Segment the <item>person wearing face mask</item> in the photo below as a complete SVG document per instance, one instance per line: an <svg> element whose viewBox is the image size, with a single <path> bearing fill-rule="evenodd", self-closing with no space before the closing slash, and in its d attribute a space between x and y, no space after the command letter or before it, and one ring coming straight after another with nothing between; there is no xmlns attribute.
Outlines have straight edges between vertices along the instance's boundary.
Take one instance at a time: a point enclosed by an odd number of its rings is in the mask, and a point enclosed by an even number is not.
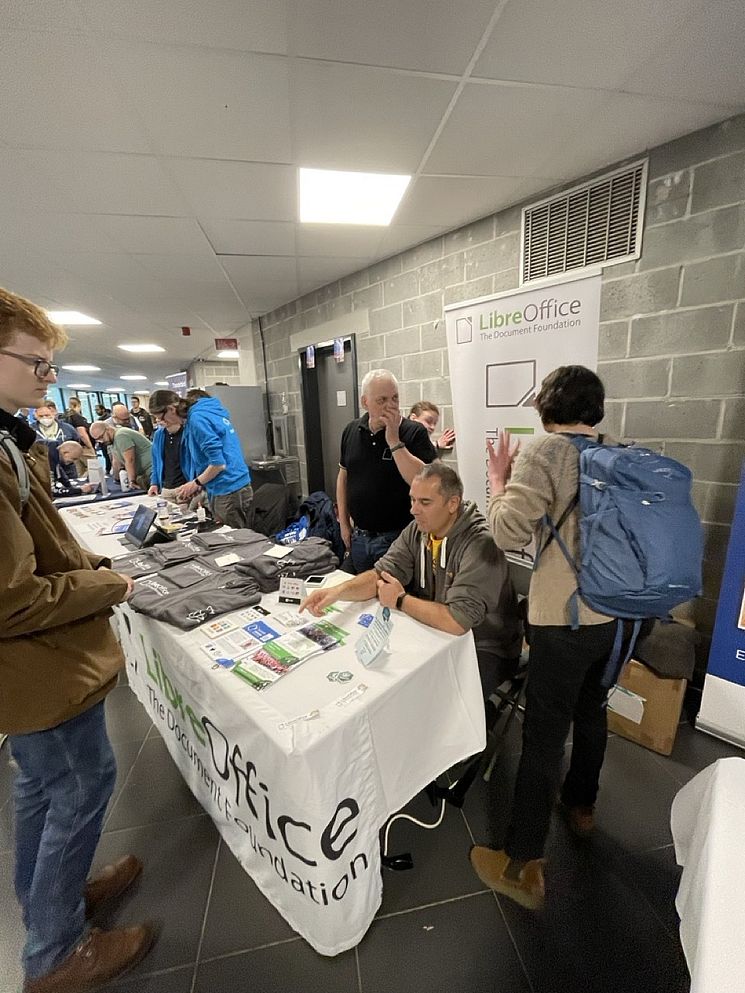
<svg viewBox="0 0 745 993"><path fill-rule="evenodd" d="M67 423L58 421L55 415L55 411L49 404L45 403L35 409L36 418L35 425L38 441L50 442L59 444L66 440L78 441L78 435L74 428Z"/></svg>
<svg viewBox="0 0 745 993"><path fill-rule="evenodd" d="M409 485L424 464L433 462L434 452L424 426L401 415L397 380L389 370L377 369L369 372L362 381L361 402L366 413L346 426L343 433L336 492L339 522L343 541L349 555L344 568L357 574L370 570L411 520Z"/></svg>
<svg viewBox="0 0 745 993"><path fill-rule="evenodd" d="M0 733L6 734L17 769L13 789L15 816L15 889L26 933L23 993L84 993L112 980L142 959L153 943L154 933L148 925L90 932L85 920L132 885L143 865L134 855L125 856L87 882L116 777L116 760L105 728L104 701L125 662L110 622L111 607L127 600L133 589L132 580L111 570L111 560L84 551L72 536L52 503L47 453L34 430L12 414L22 406L38 407L57 375L52 353L66 344L66 331L51 323L46 313L29 301L0 288L0 530L3 552L0 559L0 673Z"/></svg>
<svg viewBox="0 0 745 993"><path fill-rule="evenodd" d="M432 439L438 425L440 414L439 408L434 403L425 400L414 403L409 414L409 418L423 424L427 430L435 450L435 457L439 458L452 449L455 442L455 431L447 428L434 442Z"/></svg>

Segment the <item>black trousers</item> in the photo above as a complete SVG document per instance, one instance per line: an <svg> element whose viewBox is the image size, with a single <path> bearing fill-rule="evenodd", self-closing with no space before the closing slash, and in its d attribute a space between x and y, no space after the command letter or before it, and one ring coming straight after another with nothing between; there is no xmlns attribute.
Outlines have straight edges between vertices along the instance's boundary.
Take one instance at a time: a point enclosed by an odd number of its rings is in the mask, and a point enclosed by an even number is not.
<svg viewBox="0 0 745 993"><path fill-rule="evenodd" d="M512 813L505 844L506 853L512 858L526 861L542 857L559 785L565 742L572 722L574 727L570 768L561 789L561 800L569 806L592 806L596 799L607 739L606 689L601 685L604 671L611 654L616 630L616 621L602 624L585 626L575 630L559 626L532 626L522 752L517 779Z"/></svg>

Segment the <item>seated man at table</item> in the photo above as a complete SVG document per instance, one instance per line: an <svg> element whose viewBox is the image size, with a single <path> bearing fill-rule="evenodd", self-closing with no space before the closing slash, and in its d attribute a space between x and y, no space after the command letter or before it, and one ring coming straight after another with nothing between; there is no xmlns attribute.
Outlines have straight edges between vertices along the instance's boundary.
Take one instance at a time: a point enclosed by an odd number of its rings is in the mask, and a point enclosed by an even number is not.
<svg viewBox="0 0 745 993"><path fill-rule="evenodd" d="M357 602L377 597L380 603L441 631L460 636L473 629L484 698L516 671L522 644L522 632L505 556L494 544L485 521L475 504L463 501L463 485L456 471L438 461L424 466L411 482L410 493L413 520L372 568L336 587L313 591L299 607L319 617L324 608L338 600Z"/></svg>

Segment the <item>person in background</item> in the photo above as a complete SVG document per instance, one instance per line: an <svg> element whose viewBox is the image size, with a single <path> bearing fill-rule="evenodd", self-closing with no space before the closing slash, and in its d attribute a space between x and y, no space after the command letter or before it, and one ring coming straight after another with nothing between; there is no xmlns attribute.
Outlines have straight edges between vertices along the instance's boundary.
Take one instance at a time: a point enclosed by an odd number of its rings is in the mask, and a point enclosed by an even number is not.
<svg viewBox="0 0 745 993"><path fill-rule="evenodd" d="M65 421L75 428L80 440L85 447L92 448L91 440L88 431L89 423L82 413L81 403L78 397L70 397L68 404L68 409L64 417Z"/></svg>
<svg viewBox="0 0 745 993"><path fill-rule="evenodd" d="M131 403L130 413L137 421L145 435L148 439L152 440L154 429L152 419L147 411L141 405L140 396L133 395Z"/></svg>
<svg viewBox="0 0 745 993"><path fill-rule="evenodd" d="M124 403L117 403L112 406L112 411L111 416L107 419L107 423L113 427L124 427L138 432L144 435L144 430L139 420L132 415Z"/></svg>
<svg viewBox="0 0 745 993"><path fill-rule="evenodd" d="M410 410L409 418L423 424L427 430L431 440L437 428L440 415L439 409L434 403L425 400L415 403ZM451 450L455 442L455 433L453 429L447 429L433 442L436 457L442 457L445 452Z"/></svg>
<svg viewBox="0 0 745 993"><path fill-rule="evenodd" d="M502 549L523 548L534 540L540 552L531 582L528 609L530 648L522 753L516 781L512 813L503 850L475 846L470 859L479 878L490 887L530 909L541 908L544 898L543 855L557 793L561 810L572 833L585 838L594 830L593 812L607 740L607 691L602 678L613 649L617 622L579 602L579 627L572 629L568 603L577 589L576 577L557 540L549 541L545 517L561 523L561 538L574 560L579 560L579 510L576 504L579 481L579 454L566 434L579 434L598 439L597 425L604 417L604 387L597 375L583 366L558 367L543 380L534 404L547 434L533 441L519 457L508 433L501 432L496 446L488 441L490 499L487 517L495 543ZM570 725L574 726L570 766L561 785L562 759ZM616 444L606 436L602 443Z"/></svg>
<svg viewBox="0 0 745 993"><path fill-rule="evenodd" d="M88 460L96 458L95 450L91 447L86 447L78 442L69 441L62 443L59 447L58 452L61 461L65 467L68 473L77 478L87 475L88 467Z"/></svg>
<svg viewBox="0 0 745 993"><path fill-rule="evenodd" d="M180 457L185 419L169 408L160 418L160 426L156 430L153 438L151 479L148 495L161 495L167 500L178 502L180 489L187 481L182 469ZM206 493L203 489L188 504L188 509L192 510L207 504Z"/></svg>
<svg viewBox="0 0 745 993"><path fill-rule="evenodd" d="M70 425L63 421L58 421L56 414L56 408L50 401L46 401L35 410L36 418L35 427L38 440L45 442L49 445L58 445L67 440L78 440L77 431Z"/></svg>
<svg viewBox="0 0 745 993"><path fill-rule="evenodd" d="M117 479L122 468L126 470L130 486L145 490L149 488L152 469L152 444L142 433L127 427L113 427L107 422L95 421L90 428L91 437L95 441L110 446L111 452L113 476Z"/></svg>
<svg viewBox="0 0 745 993"><path fill-rule="evenodd" d="M446 633L461 635L473 629L484 701L505 680L517 671L522 644L522 631L515 593L510 580L505 555L494 545L485 520L474 503L463 501L463 485L455 470L439 462L423 466L409 487L413 519L372 568L333 588L313 591L299 607L321 617L325 608L337 600L364 601L377 595L381 604Z"/></svg>
<svg viewBox="0 0 745 993"><path fill-rule="evenodd" d="M344 565L357 574L369 571L411 520L409 486L417 472L434 458L433 448L423 426L401 415L397 380L387 369L375 369L364 377L361 388L361 403L367 413L346 425L342 436L337 491L338 517L343 541L350 554Z"/></svg>
<svg viewBox="0 0 745 993"><path fill-rule="evenodd" d="M57 377L52 352L66 343L65 330L52 324L44 311L29 301L0 288L0 427L5 434L0 452L0 530L3 552L0 558L0 670L0 732L8 734L11 753L17 767L13 789L15 813L15 888L27 937L23 951L24 993L82 993L112 980L142 959L153 943L153 930L147 926L88 931L85 918L125 891L141 871L142 863L131 854L104 869L97 878L87 881L116 777L115 757L106 732L104 702L125 662L110 622L111 606L126 601L133 589L132 579L110 570L111 561L84 551L74 540L52 503L46 449L37 443L35 432L12 413L22 406L37 406ZM26 482L31 486L27 503L21 495Z"/></svg>
<svg viewBox="0 0 745 993"><path fill-rule="evenodd" d="M58 447L50 446L49 451L49 458L51 475L55 496L77 496L93 492L96 487L88 483L78 483L76 479L86 473L78 471L77 458L82 457L83 447L77 442L70 441L61 443Z"/></svg>
<svg viewBox="0 0 745 993"><path fill-rule="evenodd" d="M205 396L194 400L182 399L172 390L157 390L150 396L149 407L151 414L158 422L176 424L179 419L183 424L183 433L180 447L180 462L187 481L177 491L178 502L189 502L202 492L206 492L211 512L215 520L235 528L251 528L253 521L253 493L250 474L243 455L239 438L230 420L228 412L216 398Z"/></svg>
<svg viewBox="0 0 745 993"><path fill-rule="evenodd" d="M101 404L96 404L94 410L95 410L96 418L99 420L105 420L111 417L111 410L107 408Z"/></svg>
<svg viewBox="0 0 745 993"><path fill-rule="evenodd" d="M22 420L28 424L29 422L29 407L21 407L16 413L16 417Z"/></svg>

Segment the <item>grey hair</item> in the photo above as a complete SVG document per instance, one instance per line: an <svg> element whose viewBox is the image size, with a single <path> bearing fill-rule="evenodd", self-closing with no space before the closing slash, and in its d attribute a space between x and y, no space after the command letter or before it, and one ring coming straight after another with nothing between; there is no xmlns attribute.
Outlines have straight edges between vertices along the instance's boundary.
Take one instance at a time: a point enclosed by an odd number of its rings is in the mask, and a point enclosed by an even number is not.
<svg viewBox="0 0 745 993"><path fill-rule="evenodd" d="M73 458L78 458L81 453L82 455L83 447L81 443L73 440L69 440L59 445L58 450L60 453L65 452L71 452L73 448L76 450L77 454L73 455Z"/></svg>
<svg viewBox="0 0 745 993"><path fill-rule="evenodd" d="M399 385L398 381L394 375L388 370L381 368L370 370L363 378L361 385L361 395L366 397L368 388L373 381L377 379L384 379L392 381L397 389Z"/></svg>
<svg viewBox="0 0 745 993"><path fill-rule="evenodd" d="M420 480L425 480L434 478L438 480L441 495L446 499L456 496L462 501L463 497L463 483L455 470L439 461L424 465L414 478Z"/></svg>

